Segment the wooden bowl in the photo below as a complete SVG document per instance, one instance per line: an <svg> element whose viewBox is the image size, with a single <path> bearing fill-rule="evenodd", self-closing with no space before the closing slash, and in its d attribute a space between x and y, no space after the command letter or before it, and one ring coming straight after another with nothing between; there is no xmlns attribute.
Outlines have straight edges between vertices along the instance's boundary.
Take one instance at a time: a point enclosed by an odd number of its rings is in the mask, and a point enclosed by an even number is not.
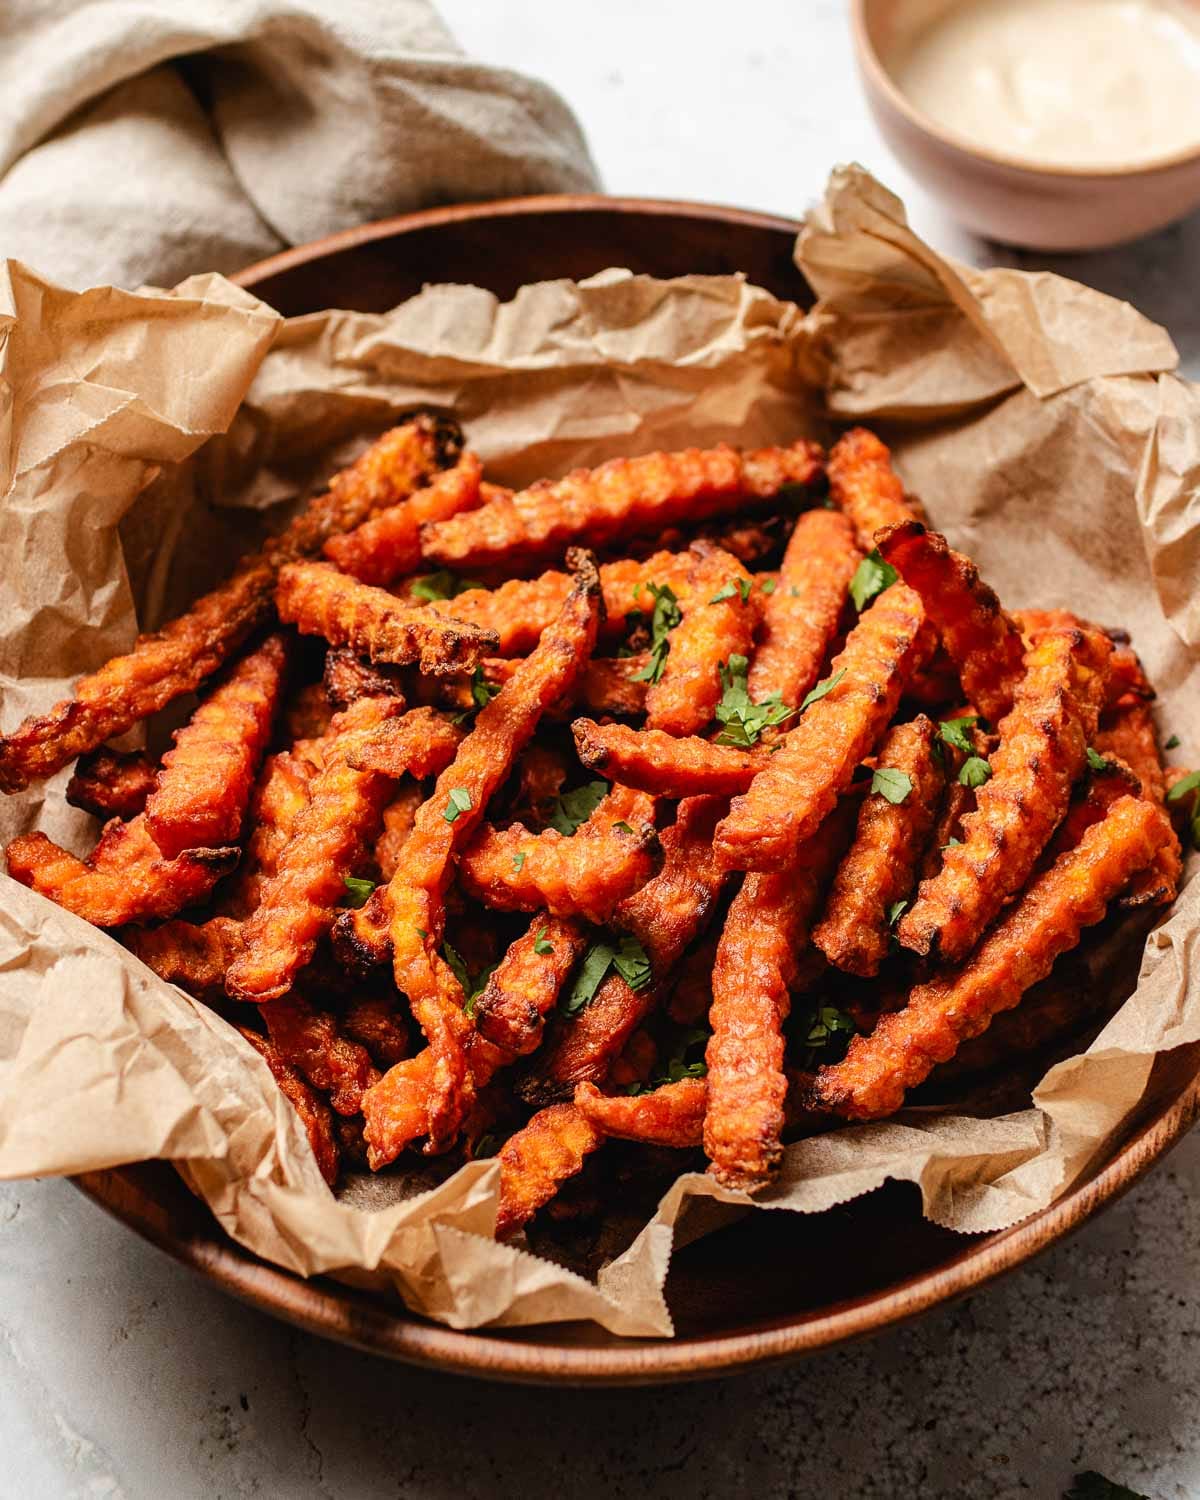
<svg viewBox="0 0 1200 1500"><path fill-rule="evenodd" d="M411 1314L398 1301L349 1289L324 1278L307 1281L258 1259L226 1237L166 1163L150 1163L80 1177L79 1188L138 1232L233 1295L307 1330L398 1359L462 1373L533 1383L638 1384L710 1377L791 1359L879 1330L981 1286L1062 1238L1127 1189L1186 1132L1200 1111L1200 1044L1160 1057L1136 1115L1077 1184L1055 1204L1008 1231L967 1238L924 1221L915 1189L895 1183L822 1216L758 1213L679 1252L665 1289L678 1328L675 1340L619 1339L588 1323L515 1330L455 1332ZM472 281L508 298L522 283L558 276L582 277L614 264L661 276L741 271L779 295L807 305L812 297L791 260L797 224L770 216L691 204L592 197L547 197L435 210L368 225L280 255L249 268L235 279L290 316L332 305L381 312L433 281ZM805 1275L804 1266L821 1266L821 1276Z"/></svg>

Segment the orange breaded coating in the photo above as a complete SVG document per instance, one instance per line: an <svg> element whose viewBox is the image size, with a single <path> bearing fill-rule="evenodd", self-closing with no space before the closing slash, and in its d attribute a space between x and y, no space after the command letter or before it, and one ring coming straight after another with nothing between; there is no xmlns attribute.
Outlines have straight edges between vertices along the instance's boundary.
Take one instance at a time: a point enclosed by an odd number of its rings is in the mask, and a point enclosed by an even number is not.
<svg viewBox="0 0 1200 1500"><path fill-rule="evenodd" d="M404 697L398 669L387 664L369 664L345 648L331 648L326 652L321 691L334 709L344 708L360 697L390 696L400 698Z"/></svg>
<svg viewBox="0 0 1200 1500"><path fill-rule="evenodd" d="M154 928L132 928L120 934L124 946L163 979L183 989L196 998L211 1002L223 1000L226 969L242 948L242 923L233 918L218 916L199 924L178 920L167 921Z"/></svg>
<svg viewBox="0 0 1200 1500"><path fill-rule="evenodd" d="M501 1172L500 1195L495 1230L497 1240L508 1239L531 1219L536 1212L554 1197L562 1185L581 1170L585 1159L603 1143L604 1135L571 1103L561 1103L539 1111L505 1143L498 1154Z"/></svg>
<svg viewBox="0 0 1200 1500"><path fill-rule="evenodd" d="M318 739L327 732L334 710L334 706L322 683L305 683L290 695L285 704L283 715L283 733L288 743L300 739Z"/></svg>
<svg viewBox="0 0 1200 1500"><path fill-rule="evenodd" d="M898 924L900 943L923 955L935 950L944 963L963 960L1005 901L1023 886L1046 843L1067 811L1072 786L1085 766L1087 746L1094 736L1105 693L1110 642L1100 632L1071 629L1046 632L1037 638L1026 657L1026 671L1017 688L1013 710L999 726L1000 745L991 758L991 778L976 790L977 809L963 818L963 843L945 848L939 873L921 885L915 903Z"/></svg>
<svg viewBox="0 0 1200 1500"><path fill-rule="evenodd" d="M115 818L104 830L99 844L87 862L81 861L38 832L20 836L7 845L6 856L9 876L95 925L104 928L168 918L207 899L218 880L236 866L240 851L235 847L190 850L173 860L166 860L148 834L143 813L127 823Z"/></svg>
<svg viewBox="0 0 1200 1500"><path fill-rule="evenodd" d="M995 593L982 580L973 561L951 549L940 534L928 531L917 521L889 528L878 539L880 555L899 572L905 583L921 595L929 621L934 625L959 675L964 697L996 725L1012 708L1014 692L1023 672L1024 645L1017 623L1002 608Z"/></svg>
<svg viewBox="0 0 1200 1500"><path fill-rule="evenodd" d="M588 1005L560 1028L534 1070L518 1085L523 1097L535 1105L570 1094L579 1082L602 1082L630 1037L657 1002L663 986L691 942L706 925L718 901L725 876L712 848L713 829L725 806L724 799L696 797L680 802L675 823L661 835L665 857L662 871L618 906L613 921L638 939L651 962L652 982L636 991L615 971L607 976Z"/></svg>
<svg viewBox="0 0 1200 1500"><path fill-rule="evenodd" d="M1141 783L1143 794L1158 806L1165 806L1166 778L1151 710L1143 697L1130 694L1104 713L1095 740L1095 748L1101 755L1114 755L1127 764ZM1161 848L1152 864L1137 877L1123 900L1123 905L1170 904L1176 897L1183 871L1182 848L1179 839L1172 828L1172 836Z"/></svg>
<svg viewBox="0 0 1200 1500"><path fill-rule="evenodd" d="M708 794L729 796L746 790L768 759L766 751L748 751L692 736L678 738L660 729L638 729L616 724L597 724L584 718L571 724L580 763L624 785L667 798L678 798Z"/></svg>
<svg viewBox="0 0 1200 1500"><path fill-rule="evenodd" d="M850 782L856 767L871 750L894 713L909 676L921 661L919 637L924 616L920 596L900 583L885 590L862 615L831 667L828 691L804 712L746 793L736 798L716 832L717 851L730 868L782 869L803 841L814 833Z"/></svg>
<svg viewBox="0 0 1200 1500"><path fill-rule="evenodd" d="M425 799L420 787L414 780L408 780L397 789L383 811L383 830L375 846L374 856L381 880L386 883L391 880L400 862L404 845L412 828L417 810Z"/></svg>
<svg viewBox="0 0 1200 1500"><path fill-rule="evenodd" d="M330 538L324 545L323 554L342 571L367 584L381 586L418 569L421 562L420 528L423 523L444 520L479 505L482 464L476 454L464 451L456 466L433 475L428 485L382 511L353 530Z"/></svg>
<svg viewBox="0 0 1200 1500"><path fill-rule="evenodd" d="M686 1078L637 1095L604 1095L595 1084L581 1083L576 1090L574 1104L588 1122L606 1138L617 1138L669 1148L688 1149L702 1145L707 1093L705 1079Z"/></svg>
<svg viewBox="0 0 1200 1500"><path fill-rule="evenodd" d="M579 919L557 917L544 912L536 914L528 930L510 946L475 1005L474 1013L477 1030L490 1043L514 1059L534 1051L540 1045L545 1020L557 1002L562 987L587 944L587 931Z"/></svg>
<svg viewBox="0 0 1200 1500"><path fill-rule="evenodd" d="M1048 974L1056 958L1077 944L1083 929L1101 920L1108 905L1137 871L1147 866L1167 836L1164 813L1146 800L1124 796L1111 807L1104 819L1087 830L1077 848L1064 854L1029 886L963 967L914 988L904 1009L883 1016L871 1036L854 1038L844 1060L817 1073L813 1090L817 1104L851 1119L880 1118L900 1108L906 1091L922 1083L936 1064L949 1060L963 1041L984 1031L995 1014L1015 1006L1030 987Z"/></svg>
<svg viewBox="0 0 1200 1500"><path fill-rule="evenodd" d="M598 926L606 922L616 905L651 878L662 859L662 851L654 825L654 798L618 788L601 802L587 821L571 836L550 828L534 834L518 822L503 830L484 824L460 856L459 875L466 891L493 909L535 911L544 908L557 917L581 916Z"/></svg>
<svg viewBox="0 0 1200 1500"><path fill-rule="evenodd" d="M753 580L737 559L707 543L694 543L692 550L695 562L681 622L670 634L670 646L659 679L650 685L646 699L647 726L680 736L696 733L711 721L723 693L719 667L735 655L749 656L762 610L763 595L753 588Z"/></svg>
<svg viewBox="0 0 1200 1500"><path fill-rule="evenodd" d="M249 837L232 888L221 900L221 909L232 916L245 917L259 905L265 880L275 873L278 858L291 836L297 819L309 801L309 786L316 769L309 760L287 750L267 757L250 801L248 816Z"/></svg>
<svg viewBox="0 0 1200 1500"><path fill-rule="evenodd" d="M375 1063L382 1067L391 1067L408 1056L410 1050L408 1029L392 1000L384 996L368 996L357 997L347 1004L341 1016L341 1027L347 1038L364 1045Z"/></svg>
<svg viewBox="0 0 1200 1500"><path fill-rule="evenodd" d="M448 600L433 601L428 608L496 634L501 656L522 656L534 649L544 629L554 622L569 593L571 581L566 572L549 571L532 580L511 580L494 589L470 589ZM684 597L689 587L693 560L687 552L658 552L643 560L625 559L604 564L600 569L606 623L600 628L611 636L623 634L630 615L641 614L648 606L647 586L670 587L678 597Z"/></svg>
<svg viewBox="0 0 1200 1500"><path fill-rule="evenodd" d="M498 695L482 708L453 762L439 777L432 797L419 810L399 869L386 891L395 979L429 1042L434 1061L429 1114L429 1150L444 1150L452 1141L473 1098L474 1084L466 1062L465 1043L474 1029L463 1011L463 991L439 953L444 923L442 896L451 874L453 857L472 837L492 796L499 789L549 704L571 690L595 645L602 605L598 572L592 555L576 550L567 558L576 579L557 622L545 632L537 648ZM389 1129L391 1071L363 1102L369 1161L374 1169L391 1161L407 1143Z"/></svg>
<svg viewBox="0 0 1200 1500"><path fill-rule="evenodd" d="M69 804L103 818L113 817L132 818L143 810L148 796L154 787L157 767L144 752L123 753L105 747L81 757L68 784L65 798Z"/></svg>
<svg viewBox="0 0 1200 1500"><path fill-rule="evenodd" d="M420 779L440 773L452 760L466 733L464 729L433 709L422 706L385 721L374 731L366 735L349 755L348 761L355 769L375 771L396 781L407 774Z"/></svg>
<svg viewBox="0 0 1200 1500"><path fill-rule="evenodd" d="M291 987L296 975L312 957L318 939L328 931L346 894L345 879L378 830L390 791L389 779L375 772L354 770L348 758L376 726L403 707L395 699L360 699L333 719L324 768L310 780L308 801L296 818L290 837L278 856L274 873L262 883L259 902L246 921L246 952L233 963L227 977L227 993L233 998L261 1003L278 999Z"/></svg>
<svg viewBox="0 0 1200 1500"><path fill-rule="evenodd" d="M787 706L795 709L815 684L847 604L848 586L862 557L849 519L840 512L817 508L800 516L789 541L776 587L766 600L759 642L751 660L747 686L752 701L761 702L776 692Z"/></svg>
<svg viewBox="0 0 1200 1500"><path fill-rule="evenodd" d="M380 1076L365 1048L342 1034L337 1022L331 1014L316 1009L295 992L262 1007L262 1015L271 1041L286 1062L297 1069L313 1086L328 1094L333 1109L340 1115L355 1115L361 1110L364 1093Z"/></svg>
<svg viewBox="0 0 1200 1500"><path fill-rule="evenodd" d="M264 1037L244 1026L237 1027L242 1036L264 1059L281 1091L295 1110L301 1121L323 1178L332 1187L337 1180L340 1163L340 1153L333 1126L333 1118L329 1108L298 1070L285 1061L276 1047Z"/></svg>
<svg viewBox="0 0 1200 1500"><path fill-rule="evenodd" d="M187 724L175 733L173 747L165 753L155 787L145 806L146 826L164 856L170 859L188 849L230 844L238 838L257 769L269 739L287 671L288 653L284 637L275 633L233 666L223 682L203 701Z"/></svg>
<svg viewBox="0 0 1200 1500"><path fill-rule="evenodd" d="M937 734L934 724L922 715L889 731L879 749L872 786L887 784L884 790L871 790L862 803L854 841L837 871L824 913L811 935L814 943L837 968L864 977L875 976L888 952L891 927L890 918L896 904L911 898L925 845L938 813L945 777L935 749Z"/></svg>
<svg viewBox="0 0 1200 1500"><path fill-rule="evenodd" d="M882 528L920 518L914 505L906 495L901 481L892 468L890 451L875 434L863 428L855 428L844 434L830 451L827 464L830 497L853 525L861 548L868 553L876 546L876 533Z"/></svg>
<svg viewBox="0 0 1200 1500"><path fill-rule="evenodd" d="M1085 779L1077 784L1066 814L1042 854L1039 867L1049 866L1064 852L1077 847L1087 829L1104 818L1112 805L1123 796L1138 796L1143 794L1142 783L1129 766L1113 757L1106 762L1103 769L1089 769Z"/></svg>
<svg viewBox="0 0 1200 1500"><path fill-rule="evenodd" d="M498 649L496 636L460 620L402 604L385 591L361 584L326 563L297 563L281 568L275 591L276 607L283 622L295 624L302 634L323 635L334 646L347 646L360 656L397 664L417 664L422 672L441 673L473 669L485 655Z"/></svg>
<svg viewBox="0 0 1200 1500"><path fill-rule="evenodd" d="M819 907L829 878L851 832L857 799L847 796L783 871L748 874L729 908L712 975L711 1034L706 1051L708 1083L704 1141L713 1174L726 1186L751 1190L769 1181L781 1158L788 1082L784 1074L784 1027L811 923Z"/></svg>
<svg viewBox="0 0 1200 1500"><path fill-rule="evenodd" d="M0 740L0 791L19 791L33 780L47 778L71 760L121 734L181 695L192 691L220 668L252 631L269 619L276 573L282 564L313 553L334 533L358 525L383 504L391 504L456 456L462 437L452 420L420 413L381 438L353 467L333 479L329 493L312 500L278 537L243 562L227 582L195 602L190 610L158 631L139 637L130 653L114 658L77 684L74 695L43 715L32 716Z"/></svg>
<svg viewBox="0 0 1200 1500"><path fill-rule="evenodd" d="M645 713L647 690L645 672L649 659L648 653L634 653L626 658L592 658L570 698L552 706L547 716L556 719L568 717L578 703L594 714L633 717ZM423 678L415 691L417 696L425 695L442 704L463 711L471 711L476 705L473 679L461 674L454 677ZM484 684L497 689L510 679L520 664L520 658L485 658L481 665Z"/></svg>
<svg viewBox="0 0 1200 1500"><path fill-rule="evenodd" d="M362 906L337 913L331 929L331 940L334 953L340 965L352 975L364 978L372 969L388 962L391 955L390 913L387 901L387 887L382 885L374 890ZM389 882L398 873L401 854L415 821L415 812L396 854ZM425 800L422 792L418 808Z"/></svg>
<svg viewBox="0 0 1200 1500"><path fill-rule="evenodd" d="M683 521L693 523L770 499L786 485L808 485L822 473L822 452L816 444L800 441L789 447L742 454L727 446L612 460L592 470L580 469L559 480L543 480L510 498L421 529L424 556L458 569L554 557L572 543L595 546Z"/></svg>

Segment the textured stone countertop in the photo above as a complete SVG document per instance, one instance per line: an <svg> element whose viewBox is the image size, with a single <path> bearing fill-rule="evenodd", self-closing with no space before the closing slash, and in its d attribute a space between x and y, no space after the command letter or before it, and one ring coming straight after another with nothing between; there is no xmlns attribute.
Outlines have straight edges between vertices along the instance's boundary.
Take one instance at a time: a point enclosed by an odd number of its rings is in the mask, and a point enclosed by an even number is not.
<svg viewBox="0 0 1200 1500"><path fill-rule="evenodd" d="M590 1393L488 1386L388 1365L297 1333L227 1299L108 1219L66 1183L0 1184L0 1498L124 1497L129 1500L228 1500L244 1497L458 1500L558 1493L618 1500L669 1496L918 1500L992 1500L1060 1496L1076 1469L1093 1468L1161 1500L1200 1494L1200 1143L1193 1135L1145 1183L1071 1241L976 1297L900 1331L795 1368L693 1387ZM868 119L854 76L843 0L744 0L736 7L608 0L602 7L520 0L440 0L467 49L551 79L580 113L609 191L726 202L797 215L819 192L834 161L860 159L908 200L914 225L942 248L978 263L1042 264L965 237L934 210L889 157ZM1192 375L1200 374L1200 215L1149 241L1120 251L1055 260L1053 268L1131 300L1171 329Z"/></svg>

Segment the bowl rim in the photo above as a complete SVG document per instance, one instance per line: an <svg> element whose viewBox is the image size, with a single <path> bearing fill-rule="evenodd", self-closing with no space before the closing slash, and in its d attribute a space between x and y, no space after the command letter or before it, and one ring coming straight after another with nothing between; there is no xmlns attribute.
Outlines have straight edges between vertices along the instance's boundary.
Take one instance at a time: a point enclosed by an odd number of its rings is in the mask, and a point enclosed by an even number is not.
<svg viewBox="0 0 1200 1500"><path fill-rule="evenodd" d="M940 124L913 104L896 83L875 48L866 19L867 0L851 0L850 23L857 59L869 85L885 97L889 105L914 128L945 146L975 160L1035 177L1049 177L1082 182L1124 180L1155 176L1189 165L1200 163L1200 140L1195 146L1127 165L1076 165L1048 163L982 146L954 130Z"/></svg>

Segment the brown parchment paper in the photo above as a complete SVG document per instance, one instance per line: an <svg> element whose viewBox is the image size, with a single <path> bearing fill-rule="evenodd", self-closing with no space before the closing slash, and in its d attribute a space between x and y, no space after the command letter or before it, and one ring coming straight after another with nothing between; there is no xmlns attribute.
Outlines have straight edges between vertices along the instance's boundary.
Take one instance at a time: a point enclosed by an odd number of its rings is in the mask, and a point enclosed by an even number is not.
<svg viewBox="0 0 1200 1500"><path fill-rule="evenodd" d="M1186 765L1200 756L1200 396L1173 373L1177 357L1168 336L1127 306L1054 276L964 269L939 257L908 231L901 204L859 168L838 169L800 239L796 257L820 299L809 315L736 278L690 277L664 283L622 272L527 287L506 305L474 287L433 287L384 317L334 311L286 322L218 277L194 278L172 291L63 293L13 261L0 270L0 723L57 700L74 680L206 586L254 532L261 511L310 492L392 417L418 401L452 407L496 476L514 483L618 454L725 439L753 445L824 430L826 415L881 425L907 481L1011 605L1062 604L1133 630ZM259 1058L223 1021L160 980L105 935L5 878L0 903L0 1177L68 1173L157 1157L169 1158L235 1239L286 1268L398 1291L413 1308L456 1327L591 1318L619 1335L671 1333L662 1287L673 1246L750 1205L697 1173L680 1177L631 1246L590 1281L517 1247L492 1243L497 1166L476 1162L420 1193L392 1178L354 1182L336 1199L323 1184L294 1115ZM781 1179L755 1206L814 1213L896 1178L918 1184L928 1216L966 1233L1005 1227L1046 1204L1074 1179L1143 1093L1155 1052L1200 1038L1200 882L1192 881L1147 943L1136 988L1088 1050L1049 1071L1024 1110L988 1120L911 1110L882 1124L842 1129L789 1147ZM91 821L63 804L64 775L0 806L0 837L34 825L80 850L95 833Z"/></svg>

